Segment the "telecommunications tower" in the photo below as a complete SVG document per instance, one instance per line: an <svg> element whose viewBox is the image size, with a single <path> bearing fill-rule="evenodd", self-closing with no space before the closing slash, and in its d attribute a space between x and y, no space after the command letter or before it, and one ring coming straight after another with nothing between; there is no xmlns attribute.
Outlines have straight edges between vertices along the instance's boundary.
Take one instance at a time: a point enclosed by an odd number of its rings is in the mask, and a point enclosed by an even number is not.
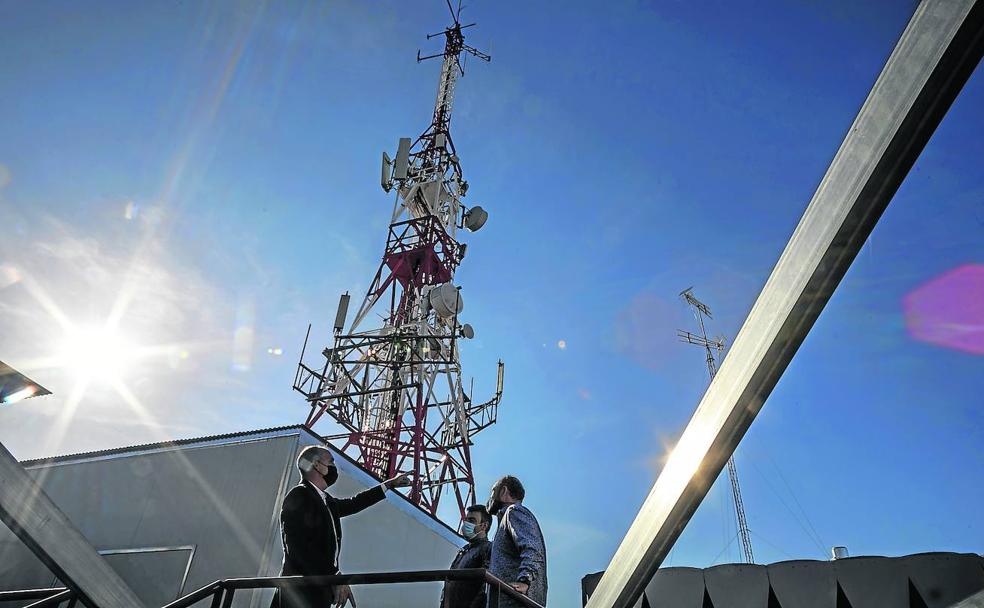
<svg viewBox="0 0 984 608"><path fill-rule="evenodd" d="M706 334L704 322L704 317L712 318L711 312L708 306L700 301L692 294L692 287L685 290L680 294L692 310L698 323L700 333L696 334L683 330L678 330L678 337L684 342L704 347L706 356L706 364L710 378L712 381L716 373L716 362L714 351L720 354L725 348L724 338L709 339ZM727 467L735 508L736 519L745 563L754 563L751 541L740 490L737 472L733 457L728 460Z"/></svg>
<svg viewBox="0 0 984 608"><path fill-rule="evenodd" d="M418 62L440 57L443 61L431 125L415 140L401 137L394 159L383 152L381 186L385 192L395 191L395 201L381 264L349 327L344 329L350 297L342 294L335 319L333 345L323 350L324 361L311 368L303 362L311 327L309 326L293 387L304 395L311 409L304 425L311 429L326 414L345 429L344 433L325 438L355 459L371 474L381 479L408 472L413 483L408 489L409 499L435 516L444 490L452 489L461 515L476 500L470 449L474 435L495 423L502 392L504 364L499 361L496 393L485 402L475 402L461 375L459 340L474 337L472 326L458 322L464 305L460 288L453 283L454 274L465 255L466 245L458 241L458 230L478 231L486 221L489 214L479 206L468 207L462 202L468 190L450 128L456 81L464 73L460 59L463 52L489 62L491 57L464 43L463 30L476 24L461 25L460 8L452 13L453 25L427 39L444 35L444 52L417 58Z"/></svg>

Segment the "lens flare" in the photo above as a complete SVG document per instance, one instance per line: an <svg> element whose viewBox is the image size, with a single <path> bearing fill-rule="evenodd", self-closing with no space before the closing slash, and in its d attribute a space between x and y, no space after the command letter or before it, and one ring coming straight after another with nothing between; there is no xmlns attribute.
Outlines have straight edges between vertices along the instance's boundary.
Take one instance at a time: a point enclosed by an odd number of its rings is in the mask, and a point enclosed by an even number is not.
<svg viewBox="0 0 984 608"><path fill-rule="evenodd" d="M951 270L921 285L908 294L903 301L904 316L908 332L915 339L939 346L973 354L984 355L984 268L983 264L967 264Z"/></svg>
<svg viewBox="0 0 984 608"><path fill-rule="evenodd" d="M33 386L29 386L5 396L0 402L0 404L12 404L30 397L34 395L37 391L37 387Z"/></svg>

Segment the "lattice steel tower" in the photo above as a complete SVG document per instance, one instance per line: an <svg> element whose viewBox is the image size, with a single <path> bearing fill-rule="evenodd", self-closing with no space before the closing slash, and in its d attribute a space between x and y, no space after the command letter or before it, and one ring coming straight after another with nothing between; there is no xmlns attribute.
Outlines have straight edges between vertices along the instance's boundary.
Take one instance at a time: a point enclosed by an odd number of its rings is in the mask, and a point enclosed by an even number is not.
<svg viewBox="0 0 984 608"><path fill-rule="evenodd" d="M465 254L465 245L458 241L458 230L479 230L489 215L479 206L468 207L462 202L468 189L450 130L456 80L464 73L460 59L463 52L488 62L491 57L465 44L462 31L475 24L462 25L452 9L453 25L427 39L444 34L444 52L416 59L444 58L431 125L414 141L402 137L394 159L383 153L381 184L386 192L395 191L395 201L382 262L347 332L344 328L349 301L348 293L341 297L334 327L334 345L323 350L324 362L313 368L303 363L310 327L293 385L311 405L305 425L311 429L326 413L346 430L327 439L357 460L368 472L381 479L405 472L413 479L408 498L436 516L443 491L452 489L460 512L476 501L470 449L474 435L495 422L502 391L504 365L499 361L496 393L491 399L477 404L462 382L458 340L474 337L472 326L458 322L464 305L459 287L453 284L454 274Z"/></svg>
<svg viewBox="0 0 984 608"><path fill-rule="evenodd" d="M711 381L716 374L716 362L714 351L720 354L725 349L725 342L723 338L709 339L706 334L704 322L704 317L712 318L711 312L708 306L698 300L692 293L692 288L688 288L680 294L691 308L698 323L700 331L699 335L683 330L678 330L678 335L681 340L688 343L704 347L706 356L706 363ZM728 461L727 467L735 508L736 521L745 563L754 563L751 541L745 514L736 467L732 456Z"/></svg>

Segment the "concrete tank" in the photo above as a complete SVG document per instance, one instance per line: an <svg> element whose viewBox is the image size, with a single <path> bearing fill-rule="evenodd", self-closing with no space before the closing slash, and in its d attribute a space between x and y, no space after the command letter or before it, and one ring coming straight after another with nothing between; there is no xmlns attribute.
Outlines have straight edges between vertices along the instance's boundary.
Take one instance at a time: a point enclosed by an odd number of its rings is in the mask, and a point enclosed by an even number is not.
<svg viewBox="0 0 984 608"><path fill-rule="evenodd" d="M833 561L795 560L764 565L750 564L725 564L704 569L675 567L659 568L633 608L951 608L954 603L984 589L984 556L941 552L895 557L847 557ZM604 573L586 575L582 580L582 602L586 603Z"/></svg>

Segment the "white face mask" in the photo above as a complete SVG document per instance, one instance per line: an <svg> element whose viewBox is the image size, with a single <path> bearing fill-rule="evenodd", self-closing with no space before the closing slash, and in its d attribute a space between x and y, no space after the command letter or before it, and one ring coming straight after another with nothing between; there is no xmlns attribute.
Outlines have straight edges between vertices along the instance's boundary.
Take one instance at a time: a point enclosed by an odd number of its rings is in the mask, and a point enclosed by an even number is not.
<svg viewBox="0 0 984 608"><path fill-rule="evenodd" d="M461 522L460 531L464 537L469 540L473 539L477 535L475 523L465 520Z"/></svg>

